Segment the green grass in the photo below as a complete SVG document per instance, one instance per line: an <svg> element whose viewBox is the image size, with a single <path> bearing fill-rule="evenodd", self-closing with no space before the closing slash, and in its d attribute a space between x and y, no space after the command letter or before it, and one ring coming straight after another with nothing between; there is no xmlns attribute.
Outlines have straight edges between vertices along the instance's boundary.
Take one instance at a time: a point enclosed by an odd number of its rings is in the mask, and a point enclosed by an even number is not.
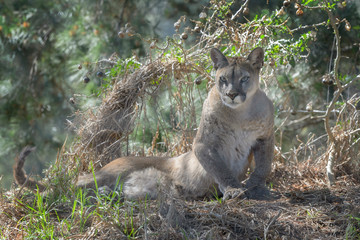
<svg viewBox="0 0 360 240"><path fill-rule="evenodd" d="M348 224L346 228L345 234L345 238L346 240L351 239L360 239L360 219L359 217L355 217L351 215L350 214Z"/></svg>
<svg viewBox="0 0 360 240"><path fill-rule="evenodd" d="M22 238L29 239L58 239L71 238L80 235L85 235L96 236L98 232L111 226L116 228L116 231L121 233L129 239L133 239L137 237L142 226L134 216L146 210L147 201L125 201L122 195L122 184L119 177L114 191L110 191L104 190L98 186L95 178L94 169L91 167L95 183L95 190L89 189L77 189L73 183L73 171L64 171L59 160L57 166L53 166L49 171L48 175L52 176L48 186L51 186L51 190L43 194L38 191L34 194L26 192L21 193L21 198L15 199L16 207L21 214L16 223L17 231L21 233ZM4 238L6 226L0 227L0 236ZM88 233L92 226L95 232ZM10 213L8 219L12 217Z"/></svg>
<svg viewBox="0 0 360 240"><path fill-rule="evenodd" d="M26 202L21 199L16 200L20 205L24 206L24 211L28 211L26 215L18 221L18 225L22 232L26 233L27 238L31 239L42 238L49 239L53 239L54 235L55 227L51 222L51 218L50 214L51 210L51 204L49 205L43 197L37 192L34 197L33 201Z"/></svg>
<svg viewBox="0 0 360 240"><path fill-rule="evenodd" d="M213 190L212 194L217 202L220 204L223 203L223 198L221 197L219 197L218 191L216 186L213 186L214 192Z"/></svg>
<svg viewBox="0 0 360 240"><path fill-rule="evenodd" d="M115 227L119 230L129 239L133 239L137 237L142 226L134 216L146 210L147 201L124 201L119 191L114 191L107 194L103 194L96 191L94 193L78 189L73 198L63 196L57 199L47 196L43 196L38 192L32 196L25 196L21 199L17 199L17 207L21 209L23 216L18 220L17 225L19 230L26 239L49 239L70 238L75 235L82 234L89 230L89 227L99 224L109 225ZM0 236L4 234L0 231Z"/></svg>

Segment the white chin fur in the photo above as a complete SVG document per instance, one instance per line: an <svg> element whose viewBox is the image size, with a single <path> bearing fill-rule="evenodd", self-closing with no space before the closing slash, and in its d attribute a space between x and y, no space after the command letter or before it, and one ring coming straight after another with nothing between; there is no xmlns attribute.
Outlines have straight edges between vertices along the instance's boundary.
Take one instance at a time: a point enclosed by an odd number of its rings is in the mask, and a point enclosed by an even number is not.
<svg viewBox="0 0 360 240"><path fill-rule="evenodd" d="M222 96L221 98L223 103L228 107L229 107L234 109L239 107L242 103L240 96L236 96L234 100L232 100L228 97L226 96Z"/></svg>

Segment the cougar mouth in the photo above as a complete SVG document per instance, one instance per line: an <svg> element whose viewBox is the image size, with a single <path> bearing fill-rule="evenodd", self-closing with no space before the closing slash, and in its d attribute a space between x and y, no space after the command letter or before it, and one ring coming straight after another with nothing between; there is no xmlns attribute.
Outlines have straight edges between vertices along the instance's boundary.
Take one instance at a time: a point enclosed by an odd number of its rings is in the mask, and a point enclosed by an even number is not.
<svg viewBox="0 0 360 240"><path fill-rule="evenodd" d="M242 93L241 93L238 95L233 99L227 96L223 96L221 97L223 104L231 108L236 108L241 105L241 104L245 102L246 98L246 94Z"/></svg>

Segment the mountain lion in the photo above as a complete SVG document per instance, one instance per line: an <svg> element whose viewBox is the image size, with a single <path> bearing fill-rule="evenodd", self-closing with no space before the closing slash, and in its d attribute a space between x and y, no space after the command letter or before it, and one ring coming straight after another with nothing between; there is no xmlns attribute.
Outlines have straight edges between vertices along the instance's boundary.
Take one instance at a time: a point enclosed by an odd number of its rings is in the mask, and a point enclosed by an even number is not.
<svg viewBox="0 0 360 240"><path fill-rule="evenodd" d="M114 160L95 173L96 179L96 185L92 173L80 176L77 183L78 187L95 189L95 185L108 189L114 190L120 176L123 183L123 193L126 198L134 199L147 197L156 198L159 183L163 183L170 187L171 191L186 198L196 198L204 196L219 189L225 199L233 198L244 194L250 198L266 198L269 192L265 184L266 179L270 172L274 149L273 116L273 104L259 87L259 72L263 64L264 52L262 48L255 48L245 60L239 57L227 58L217 49L211 49L210 55L216 70L215 85L210 91L203 105L203 109L199 127L193 145L193 150L177 157L122 157ZM23 168L25 158L33 149L25 148L19 156L14 167L14 177L19 185L34 189L38 186L40 191L44 190L44 186L32 179L28 179ZM254 156L255 168L246 182L242 184L250 164L251 156Z"/></svg>

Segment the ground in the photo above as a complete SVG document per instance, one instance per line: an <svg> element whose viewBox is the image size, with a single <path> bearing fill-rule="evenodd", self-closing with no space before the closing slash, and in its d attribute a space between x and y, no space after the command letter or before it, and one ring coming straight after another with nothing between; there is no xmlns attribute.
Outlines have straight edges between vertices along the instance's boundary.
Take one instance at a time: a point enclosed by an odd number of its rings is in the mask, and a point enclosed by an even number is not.
<svg viewBox="0 0 360 240"><path fill-rule="evenodd" d="M62 203L54 202L48 205L44 204L46 210L42 211L42 206L38 198L29 193L24 196L20 197L18 189L2 193L0 209L1 213L0 222L2 237L6 239L40 238L74 239L247 239L360 239L360 184L349 175L338 176L335 186L328 187L323 169L317 166L304 163L296 165L274 164L274 170L269 180L269 185L277 199L264 201L244 199L232 199L224 202L219 199L210 199L199 201L188 201L170 198L165 196L157 200L137 202L112 203L108 201L104 204L96 202L83 206L77 197L77 206L73 201ZM55 229L53 236L47 234L45 228ZM37 222L42 222L35 227ZM31 233L28 228L33 228Z"/></svg>

